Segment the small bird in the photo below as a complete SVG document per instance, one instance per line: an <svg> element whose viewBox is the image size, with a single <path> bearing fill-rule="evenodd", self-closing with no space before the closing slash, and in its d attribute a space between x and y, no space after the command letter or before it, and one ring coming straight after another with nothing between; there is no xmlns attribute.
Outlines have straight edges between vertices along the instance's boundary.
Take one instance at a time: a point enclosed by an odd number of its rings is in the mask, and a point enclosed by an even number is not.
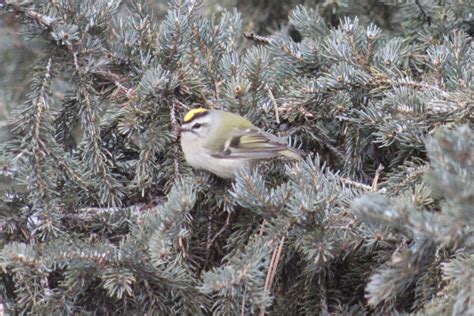
<svg viewBox="0 0 474 316"><path fill-rule="evenodd" d="M280 156L296 160L302 159L299 151L288 146L284 140L271 134L265 132L256 127L248 120L236 114L220 110L213 110L201 108L191 110L184 116L181 128L181 145L186 160L193 168L206 170L222 178L232 179L240 168L250 166L258 160L268 159Z"/></svg>

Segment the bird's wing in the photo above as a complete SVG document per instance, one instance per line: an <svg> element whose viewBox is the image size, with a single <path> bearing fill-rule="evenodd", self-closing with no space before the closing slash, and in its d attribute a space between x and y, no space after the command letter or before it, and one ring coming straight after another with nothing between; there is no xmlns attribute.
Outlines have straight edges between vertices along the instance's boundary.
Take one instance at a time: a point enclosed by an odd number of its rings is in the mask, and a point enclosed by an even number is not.
<svg viewBox="0 0 474 316"><path fill-rule="evenodd" d="M281 151L290 150L284 140L268 133L262 131L256 128L249 128L247 129L237 129L229 141L227 142L222 150L211 154L214 158L231 159L262 159L271 158L277 156Z"/></svg>

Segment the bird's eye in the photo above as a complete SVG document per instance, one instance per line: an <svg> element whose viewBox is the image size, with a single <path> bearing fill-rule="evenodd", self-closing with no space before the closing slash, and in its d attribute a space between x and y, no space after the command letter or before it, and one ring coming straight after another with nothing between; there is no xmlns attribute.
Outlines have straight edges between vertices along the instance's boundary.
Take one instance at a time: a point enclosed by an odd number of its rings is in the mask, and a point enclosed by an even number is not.
<svg viewBox="0 0 474 316"><path fill-rule="evenodd" d="M192 127L193 129L197 129L201 127L201 124L197 123L195 123Z"/></svg>

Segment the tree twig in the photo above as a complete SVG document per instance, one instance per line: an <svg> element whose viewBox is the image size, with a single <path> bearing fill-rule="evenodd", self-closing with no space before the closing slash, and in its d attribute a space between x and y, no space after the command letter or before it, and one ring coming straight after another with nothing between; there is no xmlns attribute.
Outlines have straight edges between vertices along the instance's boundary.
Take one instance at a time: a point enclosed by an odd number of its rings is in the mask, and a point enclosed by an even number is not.
<svg viewBox="0 0 474 316"><path fill-rule="evenodd" d="M269 44L272 42L270 38L268 37L261 36L256 34L252 31L250 32L244 32L243 34L245 38L259 42L265 44Z"/></svg>
<svg viewBox="0 0 474 316"><path fill-rule="evenodd" d="M362 188L369 191L373 188L372 187L368 185L354 181L345 177L341 177L340 180L345 184L353 185L353 186L357 187Z"/></svg>
<svg viewBox="0 0 474 316"><path fill-rule="evenodd" d="M276 255L275 260L269 282L268 289L270 291L275 277L279 261L280 261L281 254L282 252L285 239L285 237L284 235L281 239L279 244L276 250Z"/></svg>
<svg viewBox="0 0 474 316"><path fill-rule="evenodd" d="M321 288L320 286L320 301L321 315L327 316L325 315L330 315L328 306L327 297L327 293L325 284L322 284Z"/></svg>
<svg viewBox="0 0 474 316"><path fill-rule="evenodd" d="M216 233L210 242L207 246L207 249L209 249L217 238L218 237L229 227L230 223L230 221L231 213L229 212L226 219L224 226Z"/></svg>
<svg viewBox="0 0 474 316"><path fill-rule="evenodd" d="M276 123L279 124L280 124L280 119L278 107L277 103L272 92L270 88L267 88L267 90L269 97L272 102L274 108Z"/></svg>
<svg viewBox="0 0 474 316"><path fill-rule="evenodd" d="M265 291L270 291L275 277L278 265L281 255L285 239L285 236L282 236L278 245L273 252L272 256L267 273L265 281L264 290ZM265 312L265 308L262 306L260 310L259 316L264 316Z"/></svg>
<svg viewBox="0 0 474 316"><path fill-rule="evenodd" d="M242 299L241 310L241 316L244 316L245 314L245 307L246 291L246 287L244 287L244 291Z"/></svg>
<svg viewBox="0 0 474 316"><path fill-rule="evenodd" d="M371 188L371 191L375 192L378 191L378 181L381 173L384 169L384 166L381 164L380 163L376 171Z"/></svg>

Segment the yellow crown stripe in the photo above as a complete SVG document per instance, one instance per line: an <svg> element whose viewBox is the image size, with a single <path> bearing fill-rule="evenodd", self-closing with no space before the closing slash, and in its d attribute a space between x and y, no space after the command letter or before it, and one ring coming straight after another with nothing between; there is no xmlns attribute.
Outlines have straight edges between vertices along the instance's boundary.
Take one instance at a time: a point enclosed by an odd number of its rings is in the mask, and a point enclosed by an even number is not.
<svg viewBox="0 0 474 316"><path fill-rule="evenodd" d="M186 123L190 121L198 114L203 113L208 111L207 109L201 108L197 108L192 110L191 110L188 112L186 114L183 119L184 123Z"/></svg>

